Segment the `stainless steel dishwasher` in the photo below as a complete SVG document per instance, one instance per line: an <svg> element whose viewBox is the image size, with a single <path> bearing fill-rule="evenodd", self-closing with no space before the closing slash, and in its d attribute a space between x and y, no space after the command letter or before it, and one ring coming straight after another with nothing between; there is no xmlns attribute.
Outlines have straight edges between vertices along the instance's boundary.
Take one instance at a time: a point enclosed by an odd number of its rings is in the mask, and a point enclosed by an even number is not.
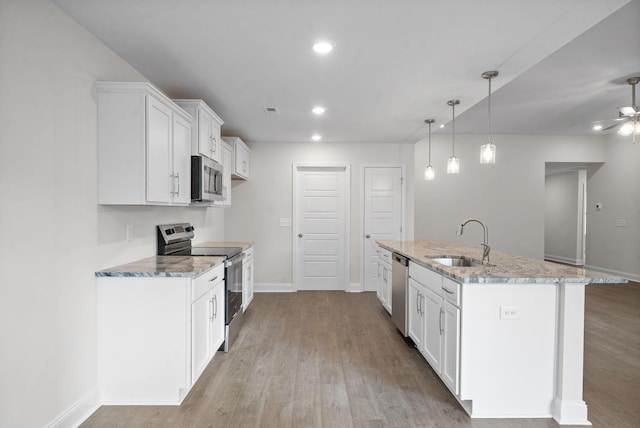
<svg viewBox="0 0 640 428"><path fill-rule="evenodd" d="M405 257L397 253L392 253L392 314L391 316L392 320L401 333L406 337L407 335L407 323L406 318L407 296L408 259Z"/></svg>

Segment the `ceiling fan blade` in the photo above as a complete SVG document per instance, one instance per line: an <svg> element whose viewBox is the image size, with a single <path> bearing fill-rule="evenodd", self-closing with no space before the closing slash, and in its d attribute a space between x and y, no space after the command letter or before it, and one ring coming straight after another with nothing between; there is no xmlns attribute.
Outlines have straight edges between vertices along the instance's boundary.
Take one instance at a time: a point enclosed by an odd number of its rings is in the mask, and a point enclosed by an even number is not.
<svg viewBox="0 0 640 428"><path fill-rule="evenodd" d="M619 121L614 124L611 125L607 127L601 129L600 131L606 131L611 129L617 127L623 123L627 122L629 120L625 120L623 121Z"/></svg>

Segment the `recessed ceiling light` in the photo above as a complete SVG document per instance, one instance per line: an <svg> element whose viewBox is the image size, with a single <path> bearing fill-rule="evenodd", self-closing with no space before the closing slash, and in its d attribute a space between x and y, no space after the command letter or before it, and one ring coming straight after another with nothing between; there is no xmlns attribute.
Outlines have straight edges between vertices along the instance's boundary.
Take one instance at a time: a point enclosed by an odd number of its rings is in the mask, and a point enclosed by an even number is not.
<svg viewBox="0 0 640 428"><path fill-rule="evenodd" d="M446 125L442 124L438 127L440 128L444 128L445 126Z"/></svg>
<svg viewBox="0 0 640 428"><path fill-rule="evenodd" d="M325 108L321 106L317 106L312 109L312 112L317 115L321 115L325 112Z"/></svg>
<svg viewBox="0 0 640 428"><path fill-rule="evenodd" d="M593 125L593 130L594 130L598 131L603 129L603 126L601 125L595 125L594 127Z"/></svg>
<svg viewBox="0 0 640 428"><path fill-rule="evenodd" d="M333 44L327 41L317 41L313 46L313 50L318 53L321 54L326 54L332 51L334 46L333 45Z"/></svg>
<svg viewBox="0 0 640 428"><path fill-rule="evenodd" d="M320 135L316 134L311 137L312 140L318 142L316 141L320 141L322 137Z"/></svg>

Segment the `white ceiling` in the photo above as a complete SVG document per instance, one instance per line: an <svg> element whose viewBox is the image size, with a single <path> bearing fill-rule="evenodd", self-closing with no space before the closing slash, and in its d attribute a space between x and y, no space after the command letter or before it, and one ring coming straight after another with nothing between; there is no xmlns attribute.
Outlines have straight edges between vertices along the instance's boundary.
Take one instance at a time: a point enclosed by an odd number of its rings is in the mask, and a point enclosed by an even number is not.
<svg viewBox="0 0 640 428"><path fill-rule="evenodd" d="M424 137L424 118L433 117L439 124L452 119L447 100L457 98L462 102L456 110L456 130L463 133L485 133L487 84L480 74L496 68L501 74L493 80L492 111L494 133L590 134L592 121L616 116L616 106L630 104L630 90L621 78L640 73L639 37L640 0L453 0L449 1L407 0L242 0L228 1L180 0L53 0L59 6L165 92L174 98L202 98L225 120L223 135L237 135L248 141L308 142L313 133L323 134L323 141L350 142L393 142L412 143ZM327 56L315 55L310 46L318 39L328 39L335 43L335 50ZM323 117L313 117L309 110L318 103L328 108ZM264 114L263 107L276 107L281 114L273 118Z"/></svg>

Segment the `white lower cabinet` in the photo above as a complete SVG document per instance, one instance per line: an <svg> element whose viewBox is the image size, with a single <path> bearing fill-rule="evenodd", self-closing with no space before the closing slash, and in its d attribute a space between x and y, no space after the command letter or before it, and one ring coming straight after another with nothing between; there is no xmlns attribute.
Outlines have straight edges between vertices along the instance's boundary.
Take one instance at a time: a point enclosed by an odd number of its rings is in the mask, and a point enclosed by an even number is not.
<svg viewBox="0 0 640 428"><path fill-rule="evenodd" d="M176 405L180 404L224 340L224 267L222 263L194 278L184 277L98 277L99 309L99 378L101 402L105 405Z"/></svg>
<svg viewBox="0 0 640 428"><path fill-rule="evenodd" d="M391 252L383 248L379 248L379 283L377 295L386 311L391 315L392 307L392 295L391 291L392 285L392 275Z"/></svg>
<svg viewBox="0 0 640 428"><path fill-rule="evenodd" d="M458 395L459 391L460 344L460 308L454 306L450 303L445 301L442 308L442 325L443 323L441 362L441 368L440 373L441 377L444 382L454 394Z"/></svg>
<svg viewBox="0 0 640 428"><path fill-rule="evenodd" d="M247 310L249 305L253 299L254 289L254 284L253 269L254 265L253 256L253 247L252 247L244 251L245 257L243 261L243 311Z"/></svg>
<svg viewBox="0 0 640 428"><path fill-rule="evenodd" d="M408 335L414 342L418 349L423 349L424 333L424 314L424 287L411 278L408 278L408 306L407 310L408 324Z"/></svg>
<svg viewBox="0 0 640 428"><path fill-rule="evenodd" d="M193 288L198 291L192 294L193 299L191 316L192 320L192 354L191 375L194 382L202 373L224 341L224 318L225 314L224 301L224 277L219 270L208 274L206 273L195 279ZM204 290L203 294L198 295Z"/></svg>
<svg viewBox="0 0 640 428"><path fill-rule="evenodd" d="M409 334L418 349L447 386L455 395L459 395L460 363L460 314L459 299L460 289L458 284L428 269L414 263L410 261L409 268L409 313Z"/></svg>
<svg viewBox="0 0 640 428"><path fill-rule="evenodd" d="M437 373L441 373L441 360L443 336L442 321L442 297L438 295L428 288L425 288L425 320L423 344L423 348L421 351L425 358Z"/></svg>

